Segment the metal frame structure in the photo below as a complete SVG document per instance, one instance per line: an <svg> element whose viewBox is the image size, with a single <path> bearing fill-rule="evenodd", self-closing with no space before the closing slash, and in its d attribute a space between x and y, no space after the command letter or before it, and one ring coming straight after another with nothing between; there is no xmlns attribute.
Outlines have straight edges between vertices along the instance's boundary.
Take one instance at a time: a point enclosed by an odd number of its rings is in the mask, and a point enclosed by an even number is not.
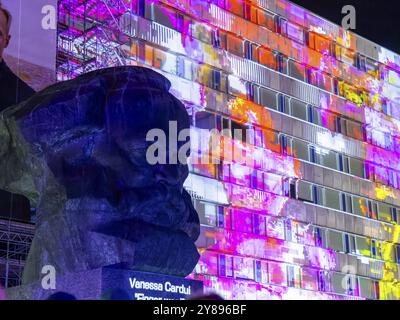
<svg viewBox="0 0 400 320"><path fill-rule="evenodd" d="M34 232L34 224L18 222L10 220L0 219L0 285L6 287L4 288L15 286L21 284L22 274L26 259L29 252L31 243L32 243Z"/></svg>

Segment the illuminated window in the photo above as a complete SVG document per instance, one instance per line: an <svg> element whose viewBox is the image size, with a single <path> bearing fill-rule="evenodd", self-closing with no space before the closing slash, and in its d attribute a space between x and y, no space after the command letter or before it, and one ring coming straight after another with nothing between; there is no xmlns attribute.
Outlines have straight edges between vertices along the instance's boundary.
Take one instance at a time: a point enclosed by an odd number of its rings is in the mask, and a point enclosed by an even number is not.
<svg viewBox="0 0 400 320"><path fill-rule="evenodd" d="M228 52L229 52L240 57L242 57L244 56L243 51L243 45L242 40L231 35L228 35L227 38L227 48Z"/></svg>
<svg viewBox="0 0 400 320"><path fill-rule="evenodd" d="M316 270L305 267L303 267L301 271L301 286L303 289L316 291L319 289L318 286L318 271Z"/></svg>
<svg viewBox="0 0 400 320"><path fill-rule="evenodd" d="M217 224L217 209L216 205L209 203L200 201L196 201L196 209L198 213L200 221L201 224L209 226L216 226Z"/></svg>
<svg viewBox="0 0 400 320"><path fill-rule="evenodd" d="M399 263L400 263L400 245L395 245L396 255L396 262Z"/></svg>
<svg viewBox="0 0 400 320"><path fill-rule="evenodd" d="M272 31L275 31L275 15L271 13L267 12L263 10L258 10L258 21L259 25L260 25L267 28Z"/></svg>
<svg viewBox="0 0 400 320"><path fill-rule="evenodd" d="M243 17L244 15L244 6L245 0L236 0L234 1L225 1L225 8L229 11L239 16Z"/></svg>
<svg viewBox="0 0 400 320"><path fill-rule="evenodd" d="M379 220L390 222L392 221L392 217L391 210L390 206L387 205L382 203L379 203L378 206L378 216Z"/></svg>
<svg viewBox="0 0 400 320"><path fill-rule="evenodd" d="M286 36L302 44L304 43L304 32L302 28L301 27L289 22L287 22L286 25Z"/></svg>
<svg viewBox="0 0 400 320"><path fill-rule="evenodd" d="M170 28L174 29L173 19L170 18L174 16L175 16L175 12L173 10L163 6L162 7L153 3L151 5L147 4L146 5L146 18L147 18L167 27Z"/></svg>
<svg viewBox="0 0 400 320"><path fill-rule="evenodd" d="M362 237L357 236L355 237L356 243L356 252L357 254L369 257L371 256L371 242L369 239Z"/></svg>
<svg viewBox="0 0 400 320"><path fill-rule="evenodd" d="M330 273L326 271L321 270L319 271L318 272L318 283L319 291L331 292L331 277Z"/></svg>
<svg viewBox="0 0 400 320"><path fill-rule="evenodd" d="M313 232L316 246L318 247L322 247L326 248L327 246L326 229L321 228L319 227L315 227L314 225Z"/></svg>
<svg viewBox="0 0 400 320"><path fill-rule="evenodd" d="M288 287L295 287L299 288L300 286L300 267L291 265L287 265L287 276L288 284L287 282Z"/></svg>
<svg viewBox="0 0 400 320"><path fill-rule="evenodd" d="M284 223L282 219L273 217L266 217L267 229L267 236L272 238L284 240L285 238L285 232Z"/></svg>
<svg viewBox="0 0 400 320"><path fill-rule="evenodd" d="M218 268L219 270L218 275L224 277L232 277L233 275L233 262L232 264L233 257L221 254L220 256L219 254L218 264Z"/></svg>
<svg viewBox="0 0 400 320"><path fill-rule="evenodd" d="M277 64L276 53L275 53L270 50L260 47L258 48L259 56L259 63L271 69L276 70L277 70Z"/></svg>
<svg viewBox="0 0 400 320"><path fill-rule="evenodd" d="M235 278L244 279L249 279L253 280L255 279L254 274L254 260L249 258L235 257L233 257L233 264L234 276Z"/></svg>
<svg viewBox="0 0 400 320"><path fill-rule="evenodd" d="M254 214L253 219L253 232L256 234L264 236L266 235L267 221L266 217L262 215L256 214Z"/></svg>
<svg viewBox="0 0 400 320"><path fill-rule="evenodd" d="M353 196L353 202L354 214L367 217L369 216L368 208L368 204L367 200L356 196Z"/></svg>
<svg viewBox="0 0 400 320"><path fill-rule="evenodd" d="M281 264L273 262L268 262L268 274L269 282L276 285L285 286L287 285L287 272L285 264Z"/></svg>
<svg viewBox="0 0 400 320"><path fill-rule="evenodd" d="M170 53L166 52L156 49L154 49L153 66L158 69L162 70L169 73L176 74L177 66L177 60L176 56Z"/></svg>

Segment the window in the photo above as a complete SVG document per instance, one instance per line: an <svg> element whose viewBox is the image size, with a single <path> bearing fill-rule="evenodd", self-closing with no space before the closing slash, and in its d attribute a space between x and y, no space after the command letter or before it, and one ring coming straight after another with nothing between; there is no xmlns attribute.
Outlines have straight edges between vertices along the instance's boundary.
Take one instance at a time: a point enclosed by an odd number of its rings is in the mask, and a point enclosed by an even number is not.
<svg viewBox="0 0 400 320"><path fill-rule="evenodd" d="M399 263L400 263L400 245L395 245L396 255L396 262Z"/></svg>
<svg viewBox="0 0 400 320"><path fill-rule="evenodd" d="M292 147L293 149L293 155L297 158L308 161L308 147L307 143L297 139L293 139Z"/></svg>
<svg viewBox="0 0 400 320"><path fill-rule="evenodd" d="M170 53L166 52L156 49L154 49L153 66L158 69L162 70L169 73L176 74L177 66L177 60L176 56Z"/></svg>
<svg viewBox="0 0 400 320"><path fill-rule="evenodd" d="M290 114L290 98L287 96L280 94L278 94L278 111L288 114Z"/></svg>
<svg viewBox="0 0 400 320"><path fill-rule="evenodd" d="M289 75L293 77L302 81L305 81L305 67L301 64L290 59L288 62Z"/></svg>
<svg viewBox="0 0 400 320"><path fill-rule="evenodd" d="M329 248L333 249L333 250L342 252L344 251L343 248L344 248L343 243L343 237L342 233L336 231L330 230L328 230L328 238Z"/></svg>
<svg viewBox="0 0 400 320"><path fill-rule="evenodd" d="M353 213L352 200L352 199L351 195L345 194L346 193L341 193L341 210L346 212Z"/></svg>
<svg viewBox="0 0 400 320"><path fill-rule="evenodd" d="M324 205L329 208L340 210L340 200L339 193L338 191L326 188L324 189L325 193L325 201Z"/></svg>
<svg viewBox="0 0 400 320"><path fill-rule="evenodd" d="M267 28L272 31L275 31L275 15L271 13L261 10L259 10L258 13L258 21L259 25L260 25Z"/></svg>
<svg viewBox="0 0 400 320"><path fill-rule="evenodd" d="M312 187L312 185L311 184L304 181L299 181L298 184L298 199L301 200L309 202L313 202Z"/></svg>
<svg viewBox="0 0 400 320"><path fill-rule="evenodd" d="M253 231L254 233L259 235L266 236L267 220L265 216L257 214L254 214L253 219Z"/></svg>
<svg viewBox="0 0 400 320"><path fill-rule="evenodd" d="M364 166L362 161L354 158L349 158L350 166L350 174L360 177L363 177L364 173Z"/></svg>
<svg viewBox="0 0 400 320"><path fill-rule="evenodd" d="M212 35L211 28L207 26L200 22L194 21L193 21L191 25L191 32L194 38L196 38L203 42L207 43L208 44L212 44Z"/></svg>
<svg viewBox="0 0 400 320"><path fill-rule="evenodd" d="M195 118L195 125L197 128L210 130L215 128L215 115L208 112L202 111L198 112L197 111Z"/></svg>
<svg viewBox="0 0 400 320"><path fill-rule="evenodd" d="M314 227L313 233L314 232L315 243L317 247L324 247L324 248L328 247L326 241L326 229L325 229L318 227Z"/></svg>
<svg viewBox="0 0 400 320"><path fill-rule="evenodd" d="M271 69L276 70L277 68L276 54L270 50L260 47L259 50L259 63Z"/></svg>
<svg viewBox="0 0 400 320"><path fill-rule="evenodd" d="M356 253L356 246L355 237L351 235L347 234L346 233L344 237L345 239L345 253L349 253L354 254Z"/></svg>
<svg viewBox="0 0 400 320"><path fill-rule="evenodd" d="M346 120L347 124L347 132L345 132L346 135L355 139L363 141L363 130L362 125L356 122L350 120Z"/></svg>
<svg viewBox="0 0 400 320"><path fill-rule="evenodd" d="M307 121L307 105L304 103L300 101L295 99L291 99L291 104L292 116Z"/></svg>
<svg viewBox="0 0 400 320"><path fill-rule="evenodd" d="M336 152L327 150L322 150L324 151L319 151L319 164L320 164L326 167L331 168L336 170L337 168L337 156Z"/></svg>
<svg viewBox="0 0 400 320"><path fill-rule="evenodd" d="M314 203L319 205L323 205L323 188L319 186L313 185L312 188L313 197L313 201Z"/></svg>
<svg viewBox="0 0 400 320"><path fill-rule="evenodd" d="M231 35L228 35L227 38L227 51L231 53L238 56L243 57L243 47L242 40Z"/></svg>
<svg viewBox="0 0 400 320"><path fill-rule="evenodd" d="M315 240L313 227L309 224L302 223L294 221L291 221L291 233L292 231L291 237L292 241L302 244L313 246L315 246Z"/></svg>
<svg viewBox="0 0 400 320"><path fill-rule="evenodd" d="M276 92L266 88L260 88L260 104L266 107L277 110L277 94Z"/></svg>
<svg viewBox="0 0 400 320"><path fill-rule="evenodd" d="M192 80L192 62L188 60L181 56L178 57L177 66L177 75L180 77L182 77L188 80Z"/></svg>
<svg viewBox="0 0 400 320"><path fill-rule="evenodd" d="M379 298L377 294L376 288L377 283L371 279L360 277L358 277L359 289L360 298L361 297L373 300Z"/></svg>
<svg viewBox="0 0 400 320"><path fill-rule="evenodd" d="M281 264L273 262L268 262L268 274L269 282L276 285L285 286L287 285L287 272L285 264Z"/></svg>
<svg viewBox="0 0 400 320"><path fill-rule="evenodd" d="M318 289L318 271L316 270L305 267L303 267L301 271L301 286L303 289L317 291Z"/></svg>
<svg viewBox="0 0 400 320"><path fill-rule="evenodd" d="M352 197L353 201L353 207L354 211L353 213L361 216L368 217L369 217L368 207L368 203L367 200L356 196L354 196Z"/></svg>
<svg viewBox="0 0 400 320"><path fill-rule="evenodd" d="M223 255L219 255L218 264L219 273L218 271L219 276L225 277L233 277L233 257L231 256Z"/></svg>
<svg viewBox="0 0 400 320"><path fill-rule="evenodd" d="M300 268L297 266L287 265L287 273L288 287L295 287L299 288L300 286Z"/></svg>
<svg viewBox="0 0 400 320"><path fill-rule="evenodd" d="M284 223L282 219L274 217L266 217L267 225L267 236L272 238L284 240L285 238L285 232Z"/></svg>
<svg viewBox="0 0 400 320"><path fill-rule="evenodd" d="M322 123L321 114L318 109L313 107L314 106L308 105L308 120L309 122L317 125L322 126Z"/></svg>
<svg viewBox="0 0 400 320"><path fill-rule="evenodd" d="M388 205L381 203L379 203L378 206L378 216L379 220L390 222L392 221L392 216L390 207Z"/></svg>
<svg viewBox="0 0 400 320"><path fill-rule="evenodd" d="M301 27L289 22L287 22L286 25L286 36L298 42L303 44L304 40L304 32L302 28Z"/></svg>
<svg viewBox="0 0 400 320"><path fill-rule="evenodd" d="M332 278L332 282L333 292L339 294L348 295L352 295L355 293L356 285L356 279L354 275L348 274L342 274L334 272L333 271Z"/></svg>
<svg viewBox="0 0 400 320"><path fill-rule="evenodd" d="M318 270L318 283L319 291L331 292L331 277L329 272L320 270L319 272Z"/></svg>
<svg viewBox="0 0 400 320"><path fill-rule="evenodd" d="M357 254L369 257L371 256L371 243L369 239L363 237L355 236L356 246L356 252Z"/></svg>
<svg viewBox="0 0 400 320"><path fill-rule="evenodd" d="M241 17L245 16L244 15L244 4L245 0L238 0L234 1L225 1L226 5L226 9L231 12Z"/></svg>
<svg viewBox="0 0 400 320"><path fill-rule="evenodd" d="M233 264L234 276L235 278L246 279L250 279L254 280L254 260L249 258L235 257L233 257L234 266Z"/></svg>
<svg viewBox="0 0 400 320"><path fill-rule="evenodd" d="M329 55L330 54L330 50L331 44L330 40L326 39L319 35L312 32L309 32L307 38L307 42L310 48L311 48L325 55Z"/></svg>
<svg viewBox="0 0 400 320"><path fill-rule="evenodd" d="M244 44L244 50L245 58L253 61L258 62L258 46L248 41L245 41Z"/></svg>
<svg viewBox="0 0 400 320"><path fill-rule="evenodd" d="M196 209L198 213L200 221L201 224L209 226L217 226L217 209L216 205L213 204L200 201L196 201Z"/></svg>

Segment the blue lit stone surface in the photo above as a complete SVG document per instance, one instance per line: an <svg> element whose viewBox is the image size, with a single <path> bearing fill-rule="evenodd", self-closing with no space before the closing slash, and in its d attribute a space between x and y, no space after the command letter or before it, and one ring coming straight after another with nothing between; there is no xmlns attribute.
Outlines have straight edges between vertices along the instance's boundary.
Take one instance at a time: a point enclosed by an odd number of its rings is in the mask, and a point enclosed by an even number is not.
<svg viewBox="0 0 400 320"><path fill-rule="evenodd" d="M178 131L190 126L189 117L182 103L169 93L170 84L167 79L150 69L135 67L119 67L95 71L70 81L56 84L38 93L26 102L4 111L0 119L0 188L26 195L37 208L37 226L35 236L24 272L23 285L41 280L43 265L54 265L58 275L80 272L117 264L124 268L180 276L188 276L200 258L194 243L199 235L199 219L188 194L182 187L188 173L188 166L182 164L150 165L145 158L147 147L153 142L146 142L146 133L153 128L163 129L168 137L168 121L177 121Z"/></svg>

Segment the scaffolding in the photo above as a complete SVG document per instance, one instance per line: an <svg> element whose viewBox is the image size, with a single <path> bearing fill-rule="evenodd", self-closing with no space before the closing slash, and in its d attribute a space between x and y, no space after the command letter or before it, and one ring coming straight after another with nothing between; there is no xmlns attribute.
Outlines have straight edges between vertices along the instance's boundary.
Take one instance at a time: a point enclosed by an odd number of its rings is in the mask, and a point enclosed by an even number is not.
<svg viewBox="0 0 400 320"><path fill-rule="evenodd" d="M136 1L128 0L59 0L57 39L57 78L59 81L71 79L81 74L94 70L107 67L127 65L131 65L130 49L132 40L127 34L127 30L131 30L130 20L131 13L137 13L137 5Z"/></svg>
<svg viewBox="0 0 400 320"><path fill-rule="evenodd" d="M23 270L30 248L34 234L34 223L26 223L14 221L6 219L0 219L0 287L9 287L16 286L21 284Z"/></svg>

